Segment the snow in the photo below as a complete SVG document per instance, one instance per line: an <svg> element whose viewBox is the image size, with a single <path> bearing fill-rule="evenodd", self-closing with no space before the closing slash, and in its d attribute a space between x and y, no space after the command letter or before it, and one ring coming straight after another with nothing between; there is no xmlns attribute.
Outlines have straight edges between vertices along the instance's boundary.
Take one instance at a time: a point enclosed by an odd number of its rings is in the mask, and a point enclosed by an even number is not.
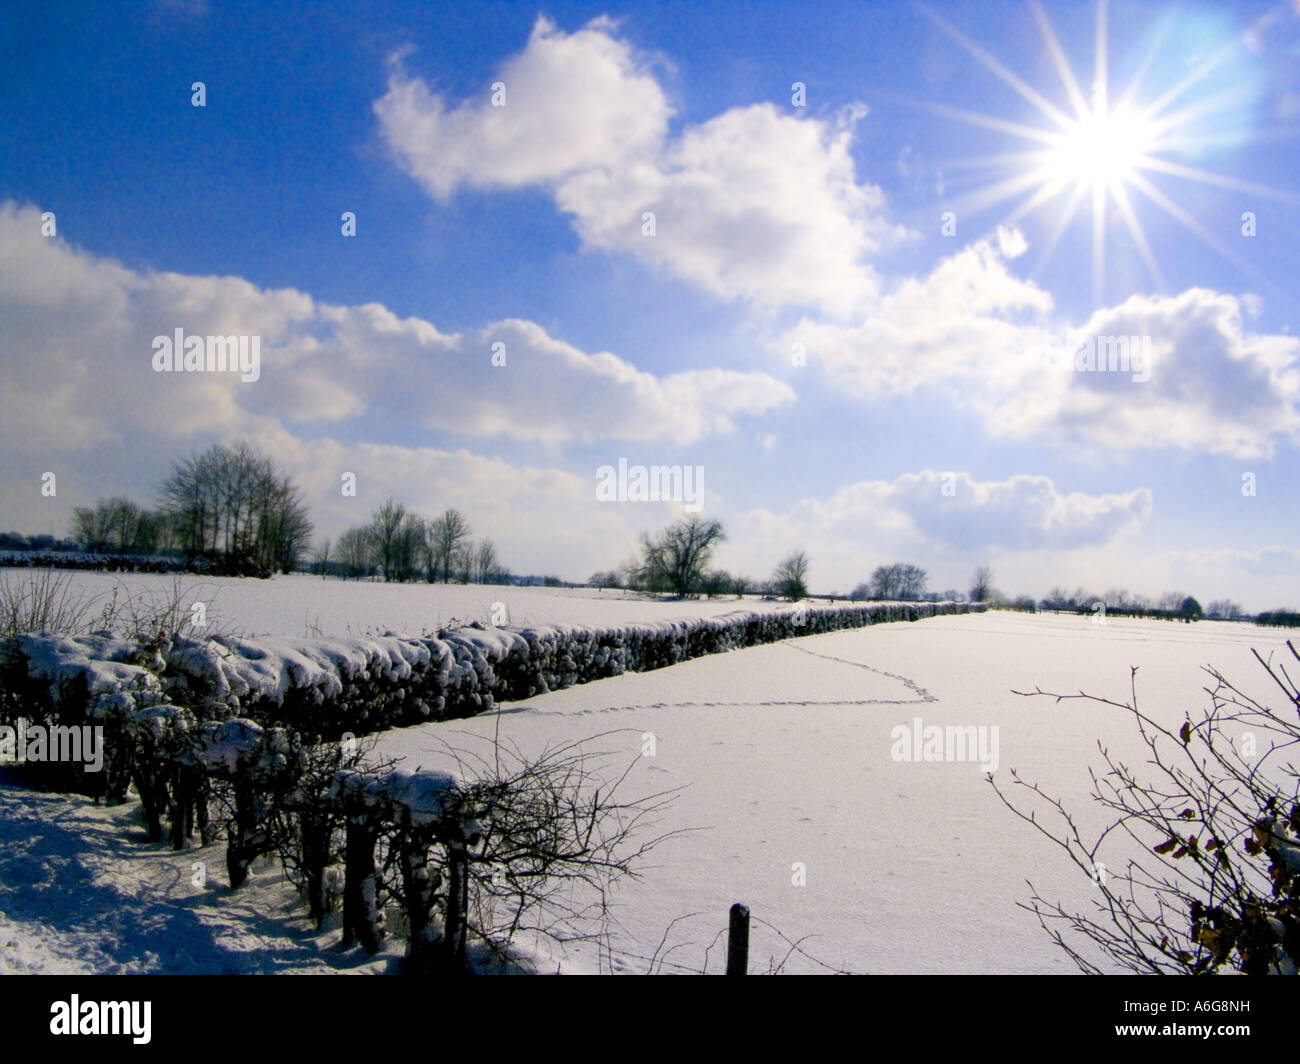
<svg viewBox="0 0 1300 1064"><path fill-rule="evenodd" d="M974 762L894 761L890 731L899 724L999 728L1001 784L1013 767L1067 801L1086 835L1108 821L1089 799L1088 766L1099 763L1098 742L1135 765L1147 760L1126 714L1090 703L1017 697L1012 690L1080 691L1126 700L1133 664L1142 708L1176 728L1187 710L1206 705L1202 664L1211 663L1267 705L1278 696L1249 651L1277 652L1289 633L1221 622L1177 623L991 612L848 630L707 656L654 672L628 673L506 704L483 716L394 730L381 735L375 756L401 758L399 796L428 814L464 764L490 762L495 736L530 756L578 740L599 757L606 780L633 766L624 786L628 796L681 789L654 829L679 833L648 854L639 877L615 892L607 949L544 940L519 942L520 965L546 971L720 970L728 906L743 901L753 913L751 970L823 971L1051 973L1075 970L1018 902L1029 898L1028 878L1045 898L1087 910L1097 892L1057 849L1003 807ZM277 871L259 864L246 892L226 893L221 847L180 852L144 845L137 805L99 809L80 797L39 794L0 783L0 971L386 971L402 945L390 942L377 958L334 951L338 927L316 934ZM440 667L476 648L493 658L564 624L636 624L736 610L736 602L663 603L534 589L502 589L546 594L512 600L515 624L531 612L539 628L523 633L485 629L459 633ZM274 638L256 640L274 658L226 673L229 685L279 690L282 682L322 683L331 670L417 667L418 648L443 645L383 635L324 641L308 654L298 631L279 626L298 656L282 654ZM403 588L352 584L357 618L396 589L444 621L484 588ZM189 886L194 861L213 871L205 888ZM266 593L268 617L296 609ZM337 583L307 579L325 604ZM278 582L246 582L252 597ZM222 757L243 749L235 735ZM410 627L382 620L376 631ZM51 683L62 674L46 657ZM1104 854L1118 868L1124 854Z"/></svg>
<svg viewBox="0 0 1300 1064"><path fill-rule="evenodd" d="M427 770L412 772L399 770L383 778L383 792L388 801L409 811L412 824L417 826L434 822L442 817L446 798L457 789L457 778L451 773Z"/></svg>
<svg viewBox="0 0 1300 1064"><path fill-rule="evenodd" d="M218 847L174 853L164 844L148 845L138 803L98 808L82 797L30 791L0 776L0 974L123 974L128 973L299 974L381 973L395 971L401 944L393 944L372 958L358 950L336 951L339 931L336 921L317 933L291 886L281 878L278 868L258 862L247 885L232 895L225 883L224 849Z"/></svg>
<svg viewBox="0 0 1300 1064"><path fill-rule="evenodd" d="M316 703L339 695L343 688L340 678L368 678L373 673L395 681L411 677L413 667L426 667L432 658L428 645L390 635L382 638L328 639L247 638L218 635L207 641L189 640L178 643L167 656L172 669L196 683L200 689L213 691L217 699L238 706L240 700L251 697L282 703L289 690L312 689Z"/></svg>
<svg viewBox="0 0 1300 1064"><path fill-rule="evenodd" d="M755 610L788 609L788 605L747 596L742 602L731 596L688 603L615 590L543 588L500 585L388 584L370 581L347 581L301 574L279 575L267 580L178 574L129 574L70 570L61 572L73 591L107 601L116 587L120 600L131 597L157 603L170 602L177 587L181 589L182 617L196 601L204 603L208 630L193 632L196 636L224 631L251 637L320 635L346 637L401 632L414 636L435 634L439 628L479 622L490 627L494 620L515 628L567 624L601 628L619 624L696 616L714 616L742 607ZM20 570L10 572L14 579L24 578Z"/></svg>
<svg viewBox="0 0 1300 1064"><path fill-rule="evenodd" d="M899 616L923 616L951 605L843 604L812 607L774 604L765 609L733 609L726 613L624 623L598 628L585 625L546 625L509 631L476 623L415 637L394 633L345 637L248 637L217 631L197 639L181 633L144 646L99 635L70 637L45 633L19 638L16 653L31 680L48 681L51 701L76 713L81 696L89 698L91 714L126 708L134 696L148 704L166 698L196 707L201 718L221 719L242 713L275 724L288 723L283 711L291 693L295 696L290 714L317 714L324 726L369 731L428 718L461 717L490 709L497 699L564 688L598 677L659 668L698 656L814 630L884 622ZM161 678L142 668L142 658Z"/></svg>
<svg viewBox="0 0 1300 1064"><path fill-rule="evenodd" d="M158 679L142 666L131 661L139 652L139 646L131 641L98 636L70 637L45 633L18 636L17 653L27 660L29 679L48 682L51 700L58 701L66 697L80 697L89 700L98 695L113 694L123 689L158 690Z"/></svg>
<svg viewBox="0 0 1300 1064"><path fill-rule="evenodd" d="M621 885L615 897L608 958L580 946L569 947L570 960L594 971L645 972L670 950L664 970L721 970L724 949L714 942L734 901L747 903L757 922L751 933L751 971L779 965L791 947L773 931L802 943L785 970L908 973L1068 973L1076 969L1016 902L1029 899L1028 878L1043 895L1088 910L1098 894L1066 857L1001 804L975 763L893 761L891 729L920 717L929 725L997 726L1002 740L997 778L1006 785L1011 766L1067 799L1085 832L1107 822L1089 799L1088 763L1098 763L1097 741L1137 763L1146 760L1127 715L1088 703L1017 697L1011 690L1047 689L1128 698L1130 665L1139 665L1138 694L1144 709L1176 723L1188 707L1204 705L1202 662L1214 661L1256 696L1272 697L1249 647L1278 648L1286 636L1250 626L1115 620L1098 627L1087 618L998 613L946 617L832 633L695 659L667 670L619 676L505 705L482 717L397 730L383 734L376 755L403 757L405 767L453 768L446 745L490 759L494 736L530 755L578 739L605 756L608 778L632 764L628 795L683 789L656 829L685 832L651 852L641 879ZM796 861L805 869L806 886L794 886ZM647 734L654 735L654 756L642 756Z"/></svg>
<svg viewBox="0 0 1300 1064"><path fill-rule="evenodd" d="M235 772L241 760L245 760L262 746L266 736L265 730L252 721L237 718L220 724L208 725L204 737L206 741L202 753L203 764L229 775Z"/></svg>

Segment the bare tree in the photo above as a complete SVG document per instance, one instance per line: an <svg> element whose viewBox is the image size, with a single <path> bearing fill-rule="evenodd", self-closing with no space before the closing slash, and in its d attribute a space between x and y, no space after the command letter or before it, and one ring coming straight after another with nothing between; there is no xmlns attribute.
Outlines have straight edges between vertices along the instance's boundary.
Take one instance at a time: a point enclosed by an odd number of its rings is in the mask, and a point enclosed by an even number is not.
<svg viewBox="0 0 1300 1064"><path fill-rule="evenodd" d="M971 602L988 602L993 594L993 574L991 568L985 564L976 568L972 576L969 594Z"/></svg>
<svg viewBox="0 0 1300 1064"><path fill-rule="evenodd" d="M1174 613L1178 613L1187 597L1182 591L1170 591L1162 595L1157 601L1157 608L1163 611Z"/></svg>
<svg viewBox="0 0 1300 1064"><path fill-rule="evenodd" d="M495 547L491 540L483 540L476 547L473 554L473 568L475 581L481 584L490 582L499 570L500 566Z"/></svg>
<svg viewBox="0 0 1300 1064"><path fill-rule="evenodd" d="M1235 620L1242 618L1244 614L1240 605L1230 600L1224 599L1211 601L1206 609L1206 616L1212 619Z"/></svg>
<svg viewBox="0 0 1300 1064"><path fill-rule="evenodd" d="M877 600L895 600L908 601L919 600L924 596L927 579L926 571L914 565L902 563L896 563L889 565L881 565L874 570L871 577L868 597Z"/></svg>
<svg viewBox="0 0 1300 1064"><path fill-rule="evenodd" d="M404 532L408 515L404 505L389 498L375 511L371 521L371 536L386 583L403 579L404 568L409 568L410 559L403 557L406 538Z"/></svg>
<svg viewBox="0 0 1300 1064"><path fill-rule="evenodd" d="M1077 699L1131 715L1147 755L1136 767L1099 746L1106 772L1092 771L1093 797L1112 819L1102 831L1086 836L1063 802L1011 771L1012 787L1024 797L1024 806L1012 800L990 776L995 792L1012 811L1058 846L1094 884L1098 895L1093 914L1071 911L1034 893L1026 907L1083 972L1100 972L1099 952L1120 968L1137 973L1212 973L1224 968L1249 974L1296 973L1300 956L1300 776L1291 753L1300 741L1300 692L1286 666L1254 654L1290 705L1280 712L1245 693L1215 669L1205 667L1215 686L1205 688L1212 703L1195 718L1188 712L1180 728L1156 719L1139 707L1134 667L1127 702L1081 694L1027 693L1061 701ZM1288 642L1292 657L1300 663L1300 653ZM1155 780L1137 776L1146 769Z"/></svg>
<svg viewBox="0 0 1300 1064"><path fill-rule="evenodd" d="M87 550L93 552L133 553L152 553L156 548L159 533L157 516L127 498L115 497L98 500L93 507L78 507L73 510L72 536Z"/></svg>
<svg viewBox="0 0 1300 1064"><path fill-rule="evenodd" d="M178 543L187 555L214 558L226 571L237 574L259 572L265 575L275 568L290 572L309 542L312 526L299 492L290 478L279 473L271 459L242 442L230 446L218 445L178 463L161 488L163 508L175 529Z"/></svg>
<svg viewBox="0 0 1300 1064"><path fill-rule="evenodd" d="M426 552L429 563L430 581L434 571L440 569L443 583L450 581L453 568L456 564L458 552L470 535L470 526L462 514L454 509L449 509L428 524L426 532Z"/></svg>
<svg viewBox="0 0 1300 1064"><path fill-rule="evenodd" d="M730 593L733 580L731 576L727 571L720 569L714 569L704 574L698 589L708 597L712 598Z"/></svg>
<svg viewBox="0 0 1300 1064"><path fill-rule="evenodd" d="M642 534L642 555L638 568L638 576L648 590L669 590L680 596L692 595L698 591L714 547L726 538L722 522L693 515L665 529L656 536Z"/></svg>
<svg viewBox="0 0 1300 1064"><path fill-rule="evenodd" d="M330 560L331 542L329 538L326 538L318 544L313 554L312 562L317 572L323 577L327 575Z"/></svg>
<svg viewBox="0 0 1300 1064"><path fill-rule="evenodd" d="M740 597L742 597L753 592L755 585L754 580L742 574L733 574L731 578L731 583L730 592Z"/></svg>
<svg viewBox="0 0 1300 1064"><path fill-rule="evenodd" d="M792 553L780 562L774 571L772 582L776 593L793 601L797 601L807 596L806 578L809 562L805 552L801 550Z"/></svg>
<svg viewBox="0 0 1300 1064"><path fill-rule="evenodd" d="M458 583L467 584L472 581L474 573L475 551L472 544L467 542L457 547L453 553L452 560L452 573Z"/></svg>
<svg viewBox="0 0 1300 1064"><path fill-rule="evenodd" d="M370 527L359 527L348 530L339 537L335 549L336 557L345 578L359 579L364 576L369 576L375 564L376 553L374 547L372 533Z"/></svg>

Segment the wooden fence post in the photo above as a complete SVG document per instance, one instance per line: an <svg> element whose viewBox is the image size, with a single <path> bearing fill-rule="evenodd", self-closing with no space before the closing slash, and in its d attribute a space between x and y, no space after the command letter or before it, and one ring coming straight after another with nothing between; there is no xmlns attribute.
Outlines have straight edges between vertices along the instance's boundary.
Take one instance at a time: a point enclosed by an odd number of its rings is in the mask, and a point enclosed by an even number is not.
<svg viewBox="0 0 1300 1064"><path fill-rule="evenodd" d="M464 972L466 958L468 883L468 856L465 842L458 830L446 843L447 862L449 874L447 900L445 914L444 943L446 963L451 971Z"/></svg>
<svg viewBox="0 0 1300 1064"><path fill-rule="evenodd" d="M750 912L744 904L736 903L731 906L728 940L726 975L746 975L748 966Z"/></svg>
<svg viewBox="0 0 1300 1064"><path fill-rule="evenodd" d="M342 946L347 947L358 940L366 952L372 955L379 950L379 930L375 921L378 887L374 853L379 828L372 813L360 803L352 809L347 823L345 842L345 880L343 902L343 931Z"/></svg>

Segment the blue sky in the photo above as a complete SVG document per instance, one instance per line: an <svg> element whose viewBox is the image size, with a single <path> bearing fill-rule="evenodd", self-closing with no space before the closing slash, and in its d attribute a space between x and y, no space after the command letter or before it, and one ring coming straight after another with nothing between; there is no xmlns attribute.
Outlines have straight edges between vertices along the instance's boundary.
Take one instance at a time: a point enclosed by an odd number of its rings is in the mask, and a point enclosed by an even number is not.
<svg viewBox="0 0 1300 1064"><path fill-rule="evenodd" d="M595 469L618 462L703 466L707 511L731 531L718 562L760 578L792 547L808 549L814 589L847 591L881 561L923 563L935 588L964 587L973 565L989 562L1006 592L1041 594L1054 584L1234 597L1253 610L1300 602L1295 526L1300 346L1296 342L1300 11L1294 4L796 4L241 4L234 3L51 4L3 14L0 151L1 526L64 533L72 507L118 492L144 500L178 455L241 436L273 452L302 483L323 537L360 522L389 493L427 512L457 505L515 569L580 578L630 557L638 534L679 514L675 504L597 501ZM180 327L192 334L260 334L262 378L153 373L150 339ZM1075 345L1113 336L1147 338L1150 376L1049 369L1049 340ZM358 473L357 498L339 494L342 471ZM40 494L42 472L58 473L56 497ZM356 212L356 236L341 235L341 212ZM506 343L506 366L491 365L492 343Z"/></svg>

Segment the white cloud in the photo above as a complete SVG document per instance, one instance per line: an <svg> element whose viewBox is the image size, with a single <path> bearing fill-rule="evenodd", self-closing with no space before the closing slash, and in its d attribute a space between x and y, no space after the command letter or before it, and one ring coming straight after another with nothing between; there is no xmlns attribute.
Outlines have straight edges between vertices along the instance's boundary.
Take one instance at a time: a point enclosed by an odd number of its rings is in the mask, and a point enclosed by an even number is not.
<svg viewBox="0 0 1300 1064"><path fill-rule="evenodd" d="M0 344L13 354L6 367L6 416L2 432L9 445L59 451L132 441L143 428L173 439L247 431L250 426L283 418L300 423L338 423L376 412L395 428L437 428L479 437L501 436L550 444L603 439L689 443L734 429L736 416L759 414L794 400L792 389L764 373L706 369L656 377L609 353L588 354L550 336L537 324L512 318L467 335L445 334L422 318L399 318L379 303L347 307L323 304L293 289L263 290L239 278L136 272L41 236L37 211L0 205ZM259 335L262 374L256 383L241 383L237 374L153 372L153 338L179 328L192 335ZM493 343L505 343L505 366L492 365Z"/></svg>
<svg viewBox="0 0 1300 1064"><path fill-rule="evenodd" d="M813 561L816 585L847 590L879 562L906 560L926 565L947 562L964 566L1004 552L1049 551L1059 556L1078 549L1098 547L1144 525L1152 512L1153 492L1143 486L1124 493L1093 494L1061 491L1048 476L1018 475L999 481L977 481L968 473L925 470L892 479L852 482L825 499L804 498L782 513L756 508L737 517L728 560L740 570L765 574L783 550L806 548Z"/></svg>
<svg viewBox="0 0 1300 1064"><path fill-rule="evenodd" d="M1300 549L1274 545L1251 550L1236 548L1223 548L1168 552L1162 557L1169 565L1182 567L1200 574L1212 574L1217 577L1234 571L1257 577L1274 578L1282 577L1291 578L1300 570Z"/></svg>
<svg viewBox="0 0 1300 1064"><path fill-rule="evenodd" d="M1156 444L1243 458L1269 457L1278 441L1300 435L1300 338L1252 333L1243 324L1242 303L1237 297L1204 289L1192 289L1168 298L1133 296L1118 307L1102 309L1071 335L1075 338L1127 337L1151 348L1150 379L1142 383L1130 374L1111 372L1077 372L1060 375L1058 381L1044 381L1032 391L1034 401L1017 403L1020 415L1013 426L1023 435L1051 427L1102 443L1125 447Z"/></svg>
<svg viewBox="0 0 1300 1064"><path fill-rule="evenodd" d="M1031 282L1020 280L1009 273L1001 253L988 241L968 245L940 262L926 278L901 281L858 325L843 325L807 316L775 344L784 360L795 341L805 344L808 365L825 373L838 388L865 399L908 394L924 387L941 389L963 399L1018 386L1027 373L1040 369L1048 331L1044 326L1023 323L1025 318L1042 319L1053 307L1051 296Z"/></svg>
<svg viewBox="0 0 1300 1064"><path fill-rule="evenodd" d="M981 414L991 435L1082 442L1121 449L1167 447L1247 458L1268 457L1279 441L1300 437L1300 338L1249 332L1243 321L1251 316L1252 301L1198 287L1171 297L1133 296L1119 306L1098 310L1081 326L1053 318L1051 295L1010 273L1005 259L1024 250L1020 234L1002 229L996 243L978 241L943 260L927 277L903 281L859 324L850 326L806 317L776 341L772 349L784 360L795 341L805 344L808 365L823 372L838 389L869 401L929 389ZM1064 371L1053 367L1054 355L1079 351L1087 341L1100 353L1098 364L1105 364L1117 337L1132 360L1150 346L1149 380L1145 363L1130 361L1128 369Z"/></svg>
<svg viewBox="0 0 1300 1064"><path fill-rule="evenodd" d="M1046 476L1016 475L1002 481L976 481L968 473L927 471L901 475L893 481L863 481L845 487L824 503L808 501L795 508L828 529L851 537L876 532L933 550L1036 549L1065 549L1104 542L1130 523L1144 523L1151 511L1152 493L1144 487L1122 494L1061 493Z"/></svg>
<svg viewBox="0 0 1300 1064"><path fill-rule="evenodd" d="M587 246L630 252L724 298L745 300L759 306L814 305L833 315L845 315L875 299L879 279L865 260L904 233L884 220L884 196L878 187L858 183L850 153L853 114L837 125L780 113L772 104L759 104L728 111L700 125L688 128L656 161L639 166L586 171L566 180L557 191L558 206L575 216L577 228ZM655 214L655 235L643 235L644 212Z"/></svg>
<svg viewBox="0 0 1300 1064"><path fill-rule="evenodd" d="M599 20L568 36L540 18L526 47L503 65L499 79L508 91L506 107L493 107L487 93L451 108L421 80L397 73L375 106L383 135L404 168L438 199L446 199L461 185L485 187L549 186L588 247L630 253L724 299L744 300L763 307L814 306L834 315L848 314L876 296L879 281L866 258L906 233L885 219L883 194L877 186L858 182L850 150L854 123L867 112L858 104L831 120L782 113L769 103L735 108L669 137L670 108L662 88L607 20ZM646 212L654 214L654 235L647 235Z"/></svg>
<svg viewBox="0 0 1300 1064"><path fill-rule="evenodd" d="M1007 259L1014 259L1023 254L1028 248L1028 244L1022 232L1018 229L998 226L997 235L1000 253Z"/></svg>
<svg viewBox="0 0 1300 1064"><path fill-rule="evenodd" d="M561 32L546 17L539 17L525 48L502 65L497 79L504 87L504 106L493 106L491 83L484 83L476 94L452 108L422 80L394 69L386 94L373 104L385 138L407 170L435 197L445 200L462 184L478 187L512 187L556 181L576 171L627 165L654 153L664 137L672 110L659 84L627 43L613 37L614 23L601 17L571 35Z"/></svg>
<svg viewBox="0 0 1300 1064"><path fill-rule="evenodd" d="M597 501L595 469L588 477L552 467L520 465L467 451L370 443L348 445L331 438L297 439L279 430L256 439L292 473L310 501L318 536L336 536L346 528L367 522L375 507L389 496L398 499L417 512L431 516L453 506L469 518L475 535L493 539L502 560L517 573L557 574L572 579L582 579L597 569L615 567L632 554L640 529L670 522L676 516L670 504L613 505ZM359 494L344 498L338 488L342 471L355 472Z"/></svg>

